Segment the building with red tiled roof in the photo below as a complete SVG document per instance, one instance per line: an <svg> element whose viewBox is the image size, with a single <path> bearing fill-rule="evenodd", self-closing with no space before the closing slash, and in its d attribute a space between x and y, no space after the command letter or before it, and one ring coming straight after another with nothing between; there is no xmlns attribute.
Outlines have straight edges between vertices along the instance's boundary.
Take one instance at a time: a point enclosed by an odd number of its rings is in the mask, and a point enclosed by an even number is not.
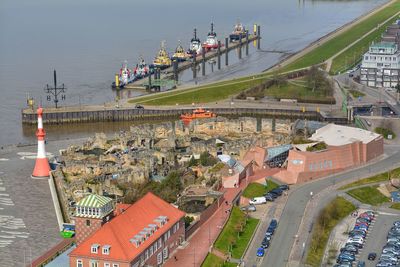
<svg viewBox="0 0 400 267"><path fill-rule="evenodd" d="M147 193L145 196L130 206L125 206L123 210L117 212L117 216L105 223L96 231L89 236L82 242L69 254L70 260L70 266L79 267L135 267L147 265L152 266L159 266L163 264L170 254L185 238L184 220L185 213L151 193Z"/></svg>

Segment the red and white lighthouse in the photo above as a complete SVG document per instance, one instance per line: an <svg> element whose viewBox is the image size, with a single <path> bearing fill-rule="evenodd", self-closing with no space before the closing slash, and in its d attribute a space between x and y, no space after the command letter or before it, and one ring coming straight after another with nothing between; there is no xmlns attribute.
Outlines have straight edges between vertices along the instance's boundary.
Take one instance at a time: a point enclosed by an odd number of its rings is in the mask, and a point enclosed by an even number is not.
<svg viewBox="0 0 400 267"><path fill-rule="evenodd" d="M50 166L48 160L46 156L45 145L45 132L43 128L43 122L42 118L43 110L40 106L37 110L38 120L38 128L36 132L36 134L38 141L38 145L37 156L35 166L32 175L33 178L42 178L49 177L50 170Z"/></svg>

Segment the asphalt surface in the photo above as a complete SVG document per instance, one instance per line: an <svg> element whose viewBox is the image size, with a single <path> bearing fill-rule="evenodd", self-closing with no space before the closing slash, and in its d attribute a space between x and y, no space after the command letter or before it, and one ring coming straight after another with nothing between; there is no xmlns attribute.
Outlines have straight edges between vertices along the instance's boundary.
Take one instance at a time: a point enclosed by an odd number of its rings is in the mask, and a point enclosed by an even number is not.
<svg viewBox="0 0 400 267"><path fill-rule="evenodd" d="M59 228L49 187L48 179L35 179L31 178L31 173L33 169L35 161L36 145L19 147L11 146L0 149L0 266L26 266L33 260L55 245L62 240L59 234ZM59 149L67 147L69 144L83 142L76 140L72 141L66 140L49 142L46 146L47 153L58 154Z"/></svg>
<svg viewBox="0 0 400 267"><path fill-rule="evenodd" d="M400 220L400 216L399 212L379 212L376 218L371 225L370 229L368 232L365 244L358 256L357 259L361 261L365 261L367 267L372 267L376 265L378 261L382 251L383 246L385 245L387 240L386 237L388 232L392 226L394 221ZM368 260L368 253L373 252L377 253L377 258L373 261Z"/></svg>
<svg viewBox="0 0 400 267"><path fill-rule="evenodd" d="M294 242L294 238L297 233L308 202L310 198L310 191L315 195L325 188L333 184L352 179L367 177L376 173L380 173L396 167L400 166L400 152L396 152L383 160L363 167L339 174L307 183L293 190L293 191L289 196L288 201L283 211L274 239L268 252L261 262L260 266L269 266L273 267L282 266L287 266L290 253ZM336 192L331 193L336 194Z"/></svg>

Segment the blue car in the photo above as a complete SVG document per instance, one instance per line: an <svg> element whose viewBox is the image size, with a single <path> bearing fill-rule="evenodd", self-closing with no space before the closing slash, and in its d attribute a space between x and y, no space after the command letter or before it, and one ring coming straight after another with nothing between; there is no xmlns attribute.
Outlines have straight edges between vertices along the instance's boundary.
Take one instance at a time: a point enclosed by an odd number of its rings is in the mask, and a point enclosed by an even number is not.
<svg viewBox="0 0 400 267"><path fill-rule="evenodd" d="M276 229L278 224L278 223L276 219L272 219L270 224L269 227L270 228Z"/></svg>
<svg viewBox="0 0 400 267"><path fill-rule="evenodd" d="M265 249L261 247L257 249L257 254L255 254L259 257L263 257L265 252L264 250Z"/></svg>

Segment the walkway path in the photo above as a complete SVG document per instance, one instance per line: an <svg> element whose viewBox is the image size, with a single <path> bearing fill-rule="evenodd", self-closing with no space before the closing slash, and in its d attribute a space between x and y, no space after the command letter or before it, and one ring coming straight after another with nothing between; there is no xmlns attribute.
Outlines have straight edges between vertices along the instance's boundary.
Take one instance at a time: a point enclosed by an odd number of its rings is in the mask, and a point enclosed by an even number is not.
<svg viewBox="0 0 400 267"><path fill-rule="evenodd" d="M210 250L211 245L213 244L222 230L230 214L230 211L232 207L232 202L242 190L246 187L248 183L255 181L263 177L266 177L274 172L271 170L263 170L250 177L249 177L247 182L242 182L239 188L230 188L220 190L224 192L224 198L228 201L228 205L222 204L217 210L187 241L188 244L185 247L178 249L174 255L178 260L179 266L183 266L187 267L192 266L196 267L201 265ZM177 266L177 262L174 259L174 257L170 257L170 259L165 263L165 267L173 267Z"/></svg>

